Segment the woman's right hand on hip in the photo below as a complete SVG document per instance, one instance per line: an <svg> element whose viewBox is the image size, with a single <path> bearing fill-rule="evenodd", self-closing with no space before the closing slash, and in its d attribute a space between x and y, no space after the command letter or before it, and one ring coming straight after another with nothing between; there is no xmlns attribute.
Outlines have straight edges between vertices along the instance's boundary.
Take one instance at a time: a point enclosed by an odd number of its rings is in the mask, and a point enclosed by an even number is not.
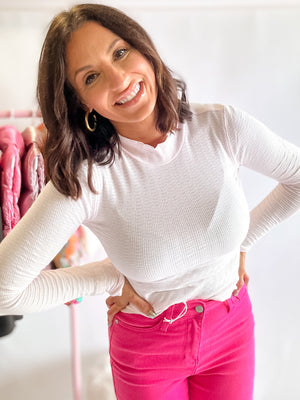
<svg viewBox="0 0 300 400"><path fill-rule="evenodd" d="M111 296L106 299L106 303L109 309L107 313L108 319L108 326L111 326L114 316L117 313L123 309L129 304L132 304L138 308L141 312L149 317L154 318L156 315L151 304L141 297L136 292L125 277L125 282L123 288L121 296Z"/></svg>

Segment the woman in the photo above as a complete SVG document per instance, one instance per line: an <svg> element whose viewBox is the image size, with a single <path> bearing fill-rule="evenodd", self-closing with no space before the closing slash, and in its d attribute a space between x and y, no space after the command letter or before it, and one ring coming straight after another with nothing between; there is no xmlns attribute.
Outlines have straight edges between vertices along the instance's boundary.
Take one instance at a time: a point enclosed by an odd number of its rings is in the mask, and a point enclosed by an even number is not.
<svg viewBox="0 0 300 400"><path fill-rule="evenodd" d="M94 4L84 4L58 15L52 22L43 47L40 61L38 85L38 99L48 133L45 152L49 182L33 206L0 246L1 313L31 313L85 295L99 294L108 291L111 295L107 300L110 331L110 353L115 390L118 399L160 399L251 400L253 395L254 355L254 323L247 289L248 277L245 270L245 254L255 242L275 225L298 210L300 206L300 153L299 149L270 132L265 126L245 113L232 107L219 105L189 105L186 100L184 83L174 78L161 60L147 34L137 23L113 8ZM71 269L39 272L50 261L82 222L99 237L110 259ZM280 184L249 215L247 203L238 178L238 169L241 164L278 180Z"/></svg>

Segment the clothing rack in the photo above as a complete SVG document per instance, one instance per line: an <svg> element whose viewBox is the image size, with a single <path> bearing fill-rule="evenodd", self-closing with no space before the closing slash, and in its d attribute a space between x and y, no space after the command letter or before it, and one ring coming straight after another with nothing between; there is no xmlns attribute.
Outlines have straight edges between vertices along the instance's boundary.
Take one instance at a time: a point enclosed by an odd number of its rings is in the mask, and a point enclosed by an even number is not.
<svg viewBox="0 0 300 400"><path fill-rule="evenodd" d="M72 373L73 392L74 400L82 400L82 381L81 366L80 351L79 328L79 323L78 308L77 304L69 304L70 314L70 320L71 342ZM10 109L8 110L0 110L0 119L10 119L10 120L22 118L42 118L41 110L36 110L30 109L20 110Z"/></svg>
<svg viewBox="0 0 300 400"><path fill-rule="evenodd" d="M0 118L10 119L19 118L41 118L42 116L41 111L39 110L34 110L30 109L24 110L17 110L11 109L9 110L0 110Z"/></svg>

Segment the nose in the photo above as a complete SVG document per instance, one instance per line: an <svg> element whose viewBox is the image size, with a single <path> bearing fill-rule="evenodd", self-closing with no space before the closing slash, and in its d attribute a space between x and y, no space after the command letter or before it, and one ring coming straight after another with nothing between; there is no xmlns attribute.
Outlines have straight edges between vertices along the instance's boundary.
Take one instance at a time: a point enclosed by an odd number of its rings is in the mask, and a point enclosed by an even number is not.
<svg viewBox="0 0 300 400"><path fill-rule="evenodd" d="M125 70L119 66L118 66L110 65L105 72L106 78L106 82L109 89L117 91L121 91L127 88L128 87L130 82L129 77Z"/></svg>

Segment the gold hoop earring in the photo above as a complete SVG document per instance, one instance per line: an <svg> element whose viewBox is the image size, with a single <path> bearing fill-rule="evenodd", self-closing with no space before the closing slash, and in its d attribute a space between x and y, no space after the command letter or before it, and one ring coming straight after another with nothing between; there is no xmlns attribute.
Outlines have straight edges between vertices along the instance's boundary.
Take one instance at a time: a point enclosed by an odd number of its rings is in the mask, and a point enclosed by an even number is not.
<svg viewBox="0 0 300 400"><path fill-rule="evenodd" d="M92 128L89 123L89 116L91 113L88 111L86 111L85 116L85 123L86 127L90 132L94 132L96 130L97 124L97 119L95 114L92 114L93 118L94 123Z"/></svg>

